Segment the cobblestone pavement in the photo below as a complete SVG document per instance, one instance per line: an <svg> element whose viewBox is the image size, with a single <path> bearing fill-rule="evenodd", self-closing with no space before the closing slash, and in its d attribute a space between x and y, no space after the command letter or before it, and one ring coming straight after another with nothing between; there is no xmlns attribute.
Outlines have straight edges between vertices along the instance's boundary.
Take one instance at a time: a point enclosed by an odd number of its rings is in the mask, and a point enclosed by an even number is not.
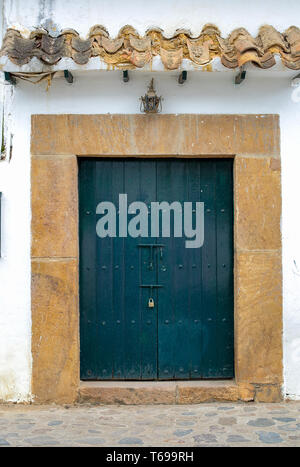
<svg viewBox="0 0 300 467"><path fill-rule="evenodd" d="M0 407L0 447L9 446L109 446L113 447L132 446L176 447L205 446L300 446L300 403L291 402L279 404L213 404L178 406L79 406L74 407L5 405Z"/></svg>

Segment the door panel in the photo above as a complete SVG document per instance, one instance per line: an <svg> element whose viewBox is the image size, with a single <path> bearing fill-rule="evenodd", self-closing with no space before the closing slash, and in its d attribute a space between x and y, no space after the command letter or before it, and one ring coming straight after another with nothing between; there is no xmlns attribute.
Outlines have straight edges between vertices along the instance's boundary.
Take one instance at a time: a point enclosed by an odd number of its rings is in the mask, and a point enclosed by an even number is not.
<svg viewBox="0 0 300 467"><path fill-rule="evenodd" d="M157 331L156 318L147 306L148 302L147 289L139 287L144 281L152 283L155 279L155 268L149 270L147 252L145 248L139 248L139 244L144 243L151 243L151 239L143 238L134 238L129 237L125 238L126 250L124 254L125 258L125 321L126 325L125 334L125 365L126 369L125 376L126 379L152 379L156 377L157 367ZM155 189L155 183L150 183L155 180L156 170L155 163L146 161L145 164L140 164L138 160L133 159L124 163L124 191L128 196L128 205L133 202L138 200L149 204L151 199L156 196ZM134 216L128 215L129 220Z"/></svg>
<svg viewBox="0 0 300 467"><path fill-rule="evenodd" d="M188 265L190 254L185 248L183 238L174 238L171 230L171 238L163 238L161 242L165 244L163 261L161 261L158 270L158 281L164 286L159 292L158 326L159 364L159 379L168 379L189 378L190 373L188 359L189 336L192 324L189 317L189 289L186 282L186 276L188 272ZM188 164L178 160L171 162L166 160L160 162L157 177L157 196L159 201L166 201L170 203L175 200L180 202L187 201L187 176Z"/></svg>
<svg viewBox="0 0 300 467"><path fill-rule="evenodd" d="M233 376L233 197L232 160L213 160L85 159L79 159L80 262L80 313L81 379L171 379L228 378ZM170 237L149 238L119 238L117 229L117 237L100 239L96 235L96 224L99 218L95 210L100 201L112 201L117 208L120 193L128 194L128 205L135 201L142 201L150 208L152 201L205 202L205 237L203 248L185 248L185 238L174 238L172 227ZM149 308L148 303L150 298L154 299L155 308ZM148 285L162 285L152 289ZM128 214L128 221L135 216ZM149 208L149 230L150 234L150 212Z"/></svg>

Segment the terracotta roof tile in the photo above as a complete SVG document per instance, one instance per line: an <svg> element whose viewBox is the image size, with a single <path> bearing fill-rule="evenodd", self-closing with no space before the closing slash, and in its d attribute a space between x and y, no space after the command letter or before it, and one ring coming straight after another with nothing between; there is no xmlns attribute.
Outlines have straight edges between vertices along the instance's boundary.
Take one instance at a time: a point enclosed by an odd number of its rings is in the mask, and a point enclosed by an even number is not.
<svg viewBox="0 0 300 467"><path fill-rule="evenodd" d="M130 46L138 52L144 52L148 50L151 50L151 38L149 37L145 37L140 39L132 35L129 36Z"/></svg>
<svg viewBox="0 0 300 467"><path fill-rule="evenodd" d="M89 32L89 37L91 38L94 36L100 36L109 37L109 34L107 30L104 26L100 25L96 25L92 27Z"/></svg>
<svg viewBox="0 0 300 467"><path fill-rule="evenodd" d="M192 40L188 38L187 39L187 46L189 54L190 57L193 62L200 65L204 65L210 62L210 46L212 45L212 41L210 40L203 42L199 40Z"/></svg>
<svg viewBox="0 0 300 467"><path fill-rule="evenodd" d="M36 44L34 39L24 39L18 31L13 30L9 29L6 34L0 54L9 56L10 60L14 63L18 65L23 65L29 63L33 56L37 55L38 51L36 48Z"/></svg>
<svg viewBox="0 0 300 467"><path fill-rule="evenodd" d="M117 52L122 47L124 42L124 38L122 37L115 39L110 39L105 37L101 37L101 39L99 42L106 52L113 54Z"/></svg>
<svg viewBox="0 0 300 467"><path fill-rule="evenodd" d="M26 64L34 57L49 65L55 65L62 57L70 57L78 64L86 64L91 57L99 57L108 64L112 64L118 67L131 69L143 67L152 60L153 56L160 55L162 62L166 68L171 70L179 68L183 59L188 59L196 65L207 65L214 57L220 57L222 64L229 68L235 68L250 62L261 68L271 68L275 63L275 54L280 55L283 63L286 67L296 70L300 70L300 29L293 25L282 34L272 26L266 24L260 28L257 37L252 37L245 28L237 28L226 38L222 37L218 28L212 24L206 24L197 38L191 36L190 30L179 28L171 38L165 37L162 30L158 28L150 28L142 38L130 24L123 27L116 38L110 38L108 32L104 26L96 25L91 28L88 37L84 39L80 38L78 33L72 29L62 31L58 37L51 37L44 29L38 29L32 32L28 38L24 38L18 30L8 29L4 38L0 55L9 57L12 62L19 66Z"/></svg>
<svg viewBox="0 0 300 467"><path fill-rule="evenodd" d="M271 49L274 48L278 48L287 53L291 50L289 44L285 41L284 36L273 27L268 25L264 25L266 26L262 26L259 30L258 39L261 43L262 47L262 49L266 51Z"/></svg>
<svg viewBox="0 0 300 467"><path fill-rule="evenodd" d="M292 57L300 57L300 29L294 26L292 26L286 31L285 35L286 39L290 46L291 52Z"/></svg>

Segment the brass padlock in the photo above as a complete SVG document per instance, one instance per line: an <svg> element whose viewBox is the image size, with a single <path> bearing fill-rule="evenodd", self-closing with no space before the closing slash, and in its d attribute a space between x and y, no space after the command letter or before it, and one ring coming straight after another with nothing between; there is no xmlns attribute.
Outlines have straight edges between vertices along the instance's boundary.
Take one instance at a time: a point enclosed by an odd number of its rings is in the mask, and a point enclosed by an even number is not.
<svg viewBox="0 0 300 467"><path fill-rule="evenodd" d="M153 298L149 298L148 305L149 308L154 308L155 305L154 302Z"/></svg>

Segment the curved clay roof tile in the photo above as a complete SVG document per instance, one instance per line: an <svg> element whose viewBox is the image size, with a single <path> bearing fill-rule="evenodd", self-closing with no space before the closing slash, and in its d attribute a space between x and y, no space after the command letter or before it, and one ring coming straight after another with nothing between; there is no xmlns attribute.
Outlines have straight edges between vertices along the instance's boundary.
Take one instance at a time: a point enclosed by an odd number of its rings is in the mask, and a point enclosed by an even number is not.
<svg viewBox="0 0 300 467"><path fill-rule="evenodd" d="M96 25L91 28L90 29L89 34L89 38L91 38L94 36L103 36L108 38L109 36L109 34L107 30L104 26L100 25Z"/></svg>
<svg viewBox="0 0 300 467"><path fill-rule="evenodd" d="M40 43L39 45L41 54L39 58L44 62L49 65L53 65L57 63L63 56L66 56L65 49L65 43L63 35L56 38L46 35L42 35L40 39Z"/></svg>
<svg viewBox="0 0 300 467"><path fill-rule="evenodd" d="M211 41L207 41L203 44L201 44L201 42L188 39L187 40L187 45L189 53L190 59L195 63L199 65L203 65L209 63L210 59L209 48L211 44Z"/></svg>
<svg viewBox="0 0 300 467"><path fill-rule="evenodd" d="M146 64L150 62L152 58L152 55L150 50L144 52L140 52L135 50L132 50L127 52L128 58L129 61L135 66L139 68L143 68Z"/></svg>
<svg viewBox="0 0 300 467"><path fill-rule="evenodd" d="M221 57L221 62L225 67L233 69L238 67L239 65L238 60L236 55L232 56L230 56L227 54L223 54Z"/></svg>
<svg viewBox="0 0 300 467"><path fill-rule="evenodd" d="M102 37L101 40L101 44L105 51L112 54L117 52L123 45L124 41L124 38L113 39L109 39L105 37Z"/></svg>
<svg viewBox="0 0 300 467"><path fill-rule="evenodd" d="M120 30L118 34L118 38L120 38L126 36L132 35L133 36L139 37L139 35L136 29L130 25L124 25Z"/></svg>
<svg viewBox="0 0 300 467"><path fill-rule="evenodd" d="M129 38L130 46L134 48L136 51L140 52L144 52L151 49L151 39L150 37L138 38L134 36L130 35Z"/></svg>
<svg viewBox="0 0 300 467"><path fill-rule="evenodd" d="M31 39L35 39L41 37L41 35L48 35L48 33L45 29L39 28L31 32L29 38Z"/></svg>
<svg viewBox="0 0 300 467"><path fill-rule="evenodd" d="M146 36L151 35L151 33L157 33L161 35L162 37L163 35L163 29L162 29L158 27L150 27L152 28L148 28L145 33Z"/></svg>
<svg viewBox="0 0 300 467"><path fill-rule="evenodd" d="M177 30L176 28L174 35L173 33L173 37L175 37L179 35L183 34L188 37L192 37L192 33L191 30L184 28L178 28Z"/></svg>
<svg viewBox="0 0 300 467"><path fill-rule="evenodd" d="M255 38L252 37L247 30L243 28L239 28L239 29L234 30L230 35L228 40L231 45L235 48L237 52L241 54L246 52L250 50L254 50L261 55L263 55L263 52L256 42Z"/></svg>
<svg viewBox="0 0 300 467"><path fill-rule="evenodd" d="M60 35L63 36L67 35L76 36L76 37L80 35L79 34L76 30L71 28L67 28L62 30Z"/></svg>
<svg viewBox="0 0 300 467"><path fill-rule="evenodd" d="M78 52L74 51L72 55L73 60L78 64L81 65L87 64L91 56L91 50L90 50L86 52Z"/></svg>
<svg viewBox="0 0 300 467"><path fill-rule="evenodd" d="M92 45L91 41L90 39L84 40L80 39L80 38L75 36L75 37L72 38L72 42L71 43L73 48L78 52L86 52L90 50Z"/></svg>
<svg viewBox="0 0 300 467"><path fill-rule="evenodd" d="M5 55L9 56L10 60L14 63L19 66L29 63L32 58L36 52L36 45L34 39L27 39L23 38L19 32L11 29L7 34L6 39L3 44L3 48L1 50L1 55Z"/></svg>
<svg viewBox="0 0 300 467"><path fill-rule="evenodd" d="M265 51L273 47L278 47L288 53L289 49L288 45L285 41L283 35L278 32L273 26L268 25L264 25L259 29L259 33L258 37L260 38L262 45L262 46Z"/></svg>
<svg viewBox="0 0 300 467"><path fill-rule="evenodd" d="M166 69L173 70L178 68L181 64L183 57L183 50L182 48L175 50L166 50L162 48L160 50L161 59Z"/></svg>
<svg viewBox="0 0 300 467"><path fill-rule="evenodd" d="M208 23L204 25L201 31L201 36L204 35L212 35L221 36L221 33L219 29L216 25L209 23Z"/></svg>
<svg viewBox="0 0 300 467"><path fill-rule="evenodd" d="M291 53L292 57L299 57L300 55L300 30L299 28L295 26L290 26L285 33L286 39L290 45Z"/></svg>

